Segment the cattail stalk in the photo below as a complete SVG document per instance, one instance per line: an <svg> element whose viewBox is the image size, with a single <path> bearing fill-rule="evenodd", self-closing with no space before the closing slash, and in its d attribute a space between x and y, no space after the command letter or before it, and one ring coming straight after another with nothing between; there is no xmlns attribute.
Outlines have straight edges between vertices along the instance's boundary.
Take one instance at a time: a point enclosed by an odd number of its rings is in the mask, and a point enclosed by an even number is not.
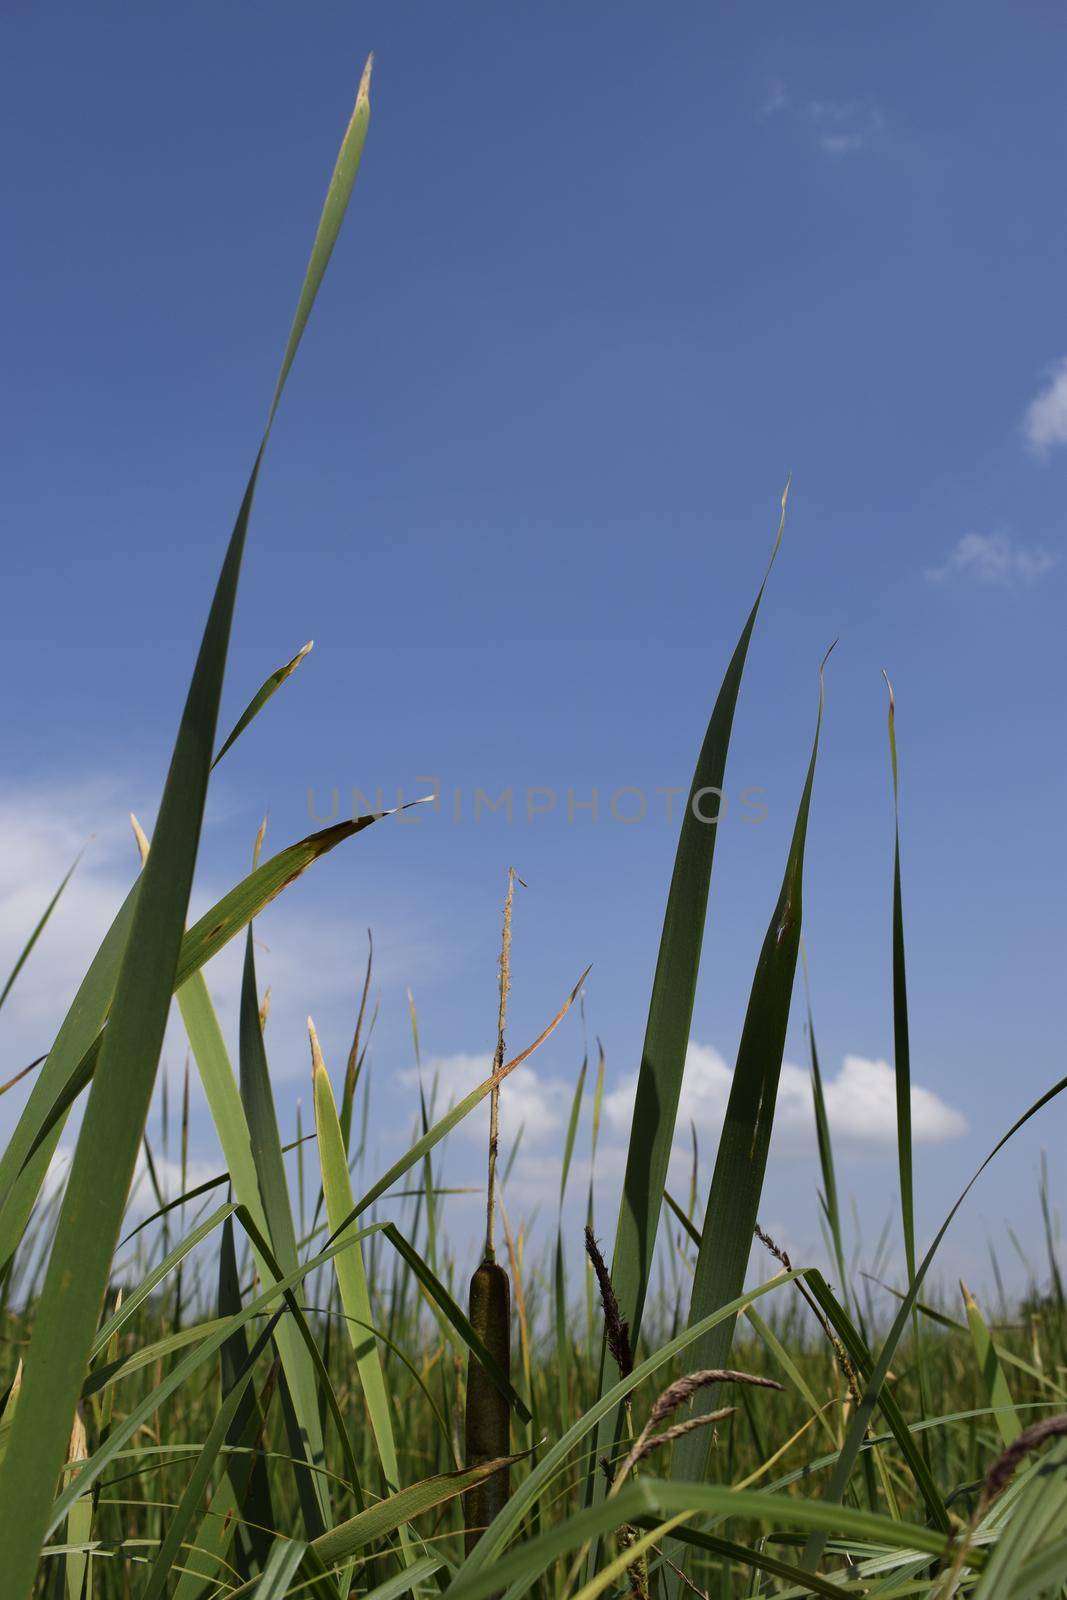
<svg viewBox="0 0 1067 1600"><path fill-rule="evenodd" d="M471 1278L469 1293L469 1318L472 1326L506 1377L511 1377L511 1283L507 1273L495 1258L496 1173L499 1127L499 1083L495 1083L490 1094L486 1230L483 1260ZM508 1455L510 1447L510 1405L472 1352L468 1358L465 1427L465 1453L468 1467ZM510 1470L504 1467L466 1492L464 1499L467 1552L474 1548L483 1530L502 1509L510 1495ZM494 1078L501 1072L505 1057L505 1030L510 978L511 918L516 873L509 868L504 911L499 980L498 1034L493 1063Z"/></svg>

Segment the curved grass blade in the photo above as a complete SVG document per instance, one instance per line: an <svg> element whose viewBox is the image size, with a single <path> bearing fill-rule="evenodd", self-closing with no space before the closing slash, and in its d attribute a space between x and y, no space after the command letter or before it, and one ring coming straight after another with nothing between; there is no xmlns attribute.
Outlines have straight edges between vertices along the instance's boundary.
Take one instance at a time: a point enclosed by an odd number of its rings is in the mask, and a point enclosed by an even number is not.
<svg viewBox="0 0 1067 1600"><path fill-rule="evenodd" d="M475 1485L524 1459L528 1452L521 1452L457 1471L438 1475L414 1484L383 1500L346 1522L339 1524L313 1543L314 1552L326 1563L349 1558L374 1541L395 1531L425 1512L456 1498Z"/></svg>
<svg viewBox="0 0 1067 1600"><path fill-rule="evenodd" d="M779 1526L812 1528L879 1542L887 1548L921 1552L939 1558L951 1553L951 1540L923 1526L874 1513L755 1490L740 1490L699 1482L667 1481L646 1477L629 1484L617 1495L564 1521L536 1539L525 1540L486 1569L471 1573L469 1559L447 1591L448 1600L482 1600L507 1586L508 1600L516 1600L530 1589L553 1561L624 1524L683 1513L745 1518ZM971 1558L977 1566L984 1560L980 1552L971 1552ZM798 1585L804 1583L804 1574L797 1574Z"/></svg>
<svg viewBox="0 0 1067 1600"><path fill-rule="evenodd" d="M212 1213L188 1233L146 1276L135 1288L124 1294L121 1303L112 1315L102 1324L90 1348L89 1359L94 1360L107 1346L111 1339L142 1305L147 1301L158 1286L191 1250L234 1213L237 1204L228 1202Z"/></svg>
<svg viewBox="0 0 1067 1600"><path fill-rule="evenodd" d="M753 982L719 1144L696 1265L689 1314L690 1323L699 1322L743 1290L766 1168L797 962L802 916L802 882L805 845L822 721L824 660L820 673L819 707L812 749L780 893L764 942ZM703 1477L710 1461L711 1439L695 1431L680 1440L671 1465L674 1477ZM697 1346L693 1358L700 1368L725 1368L733 1333L733 1319L717 1324ZM705 1397L714 1409L714 1391Z"/></svg>
<svg viewBox="0 0 1067 1600"><path fill-rule="evenodd" d="M215 591L177 735L155 831L155 846L146 863L116 984L110 1020L78 1140L40 1300L38 1320L26 1360L22 1396L0 1473L0 1504L5 1526L6 1582L12 1600L22 1600L31 1590L54 1490L105 1289L154 1084L181 947L201 827L239 575L259 471L281 393L333 245L359 165L370 110L365 76L329 191L263 437L245 491Z"/></svg>
<svg viewBox="0 0 1067 1600"><path fill-rule="evenodd" d="M803 1592L823 1596L830 1600L854 1600L856 1591L842 1586L820 1575L799 1573L796 1567L769 1554L761 1548L753 1548L691 1528L679 1527L674 1536L678 1542L719 1556L739 1566L774 1577L801 1588ZM642 1517L636 1519L635 1526L644 1527L649 1519Z"/></svg>
<svg viewBox="0 0 1067 1600"><path fill-rule="evenodd" d="M212 763L213 770L259 712L293 673L313 648L313 641L309 641L290 661L270 674L244 710L231 731L220 747Z"/></svg>
<svg viewBox="0 0 1067 1600"><path fill-rule="evenodd" d="M763 594L782 538L789 484L782 495L779 525L768 568L727 669L704 738L686 804L664 918L639 1073L611 1271L622 1318L629 1324L633 1344L639 1335L676 1120L698 974L718 826L702 821L699 804L709 793L721 796L735 709L749 646Z"/></svg>

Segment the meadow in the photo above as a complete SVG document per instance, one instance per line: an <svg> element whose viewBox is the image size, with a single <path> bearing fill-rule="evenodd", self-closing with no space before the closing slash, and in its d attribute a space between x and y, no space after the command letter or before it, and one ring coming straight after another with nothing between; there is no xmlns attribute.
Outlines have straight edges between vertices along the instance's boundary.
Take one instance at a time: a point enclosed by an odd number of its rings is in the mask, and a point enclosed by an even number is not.
<svg viewBox="0 0 1067 1600"><path fill-rule="evenodd" d="M0 1087L25 1101L0 1163L0 1596L204 1600L234 1596L537 1597L928 1596L1004 1600L1063 1594L1067 1580L1067 1324L1046 1180L1044 1257L1026 1301L983 1306L933 1290L938 1249L965 1191L923 1255L914 1222L904 889L897 837L891 935L902 1282L881 1288L879 1251L862 1272L842 1215L810 1006L807 1017L828 1270L791 1260L760 1227L760 1207L787 1028L801 961L805 840L817 773L822 690L792 838L755 973L709 1189L667 1190L717 835L687 806L666 904L618 1216L595 1215L590 1185L584 1254L561 1221L577 1143L595 1158L604 1058L582 1063L559 1170L559 1233L543 1251L507 1209L509 1151L497 1151L496 1104L507 1075L536 1052L578 1000L584 973L533 1042L506 1049L512 878L503 910L497 1050L490 1075L461 1101L443 1106L427 1083L409 1149L384 1172L368 1155L370 962L347 1061L325 1061L308 1027L315 1126L280 1130L271 1086L269 1009L257 981L252 919L292 882L381 819L372 815L338 822L265 858L260 834L249 873L192 927L186 919L211 772L299 668L299 656L269 674L225 738L217 727L232 617L260 470L271 427L355 186L371 114L369 62L328 188L265 426L209 610L151 840L138 830L143 867L89 967L48 1054ZM468 1285L448 1236L440 1163L448 1135L472 1115L487 1126L485 1257ZM223 1153L217 1179L166 1195L156 1169L188 1170L188 1091L175 1105L157 1068L174 1001ZM690 796L723 788L737 695L786 516L786 496L769 565L735 644L697 756ZM244 946L238 1053L233 1061L209 994L205 967L234 938ZM62 882L0 996L2 1006L49 918L63 916ZM56 1183L54 1157L73 1111L79 1118L70 1167ZM1067 1085L1063 1079L1019 1115L989 1158ZM130 1213L131 1185L142 1168L153 1196L147 1217ZM897 784L896 714L888 685L887 781ZM772 1268L750 1279L754 1249Z"/></svg>

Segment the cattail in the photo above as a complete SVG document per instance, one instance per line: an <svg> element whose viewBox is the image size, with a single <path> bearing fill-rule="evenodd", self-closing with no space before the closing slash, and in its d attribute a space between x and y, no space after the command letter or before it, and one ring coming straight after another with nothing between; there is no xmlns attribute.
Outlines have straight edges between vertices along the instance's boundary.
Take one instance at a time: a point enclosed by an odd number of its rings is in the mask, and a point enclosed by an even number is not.
<svg viewBox="0 0 1067 1600"><path fill-rule="evenodd" d="M510 1342L511 1288L507 1271L495 1261L495 1189L499 1117L499 1084L495 1084L490 1093L486 1236L484 1258L471 1279L469 1291L469 1321L503 1374L510 1379ZM465 1425L465 1453L468 1467L508 1455L510 1448L510 1404L472 1352L468 1359ZM475 1546L481 1533L505 1505L510 1493L510 1470L504 1467L466 1492L464 1499L467 1552ZM498 1035L492 1073L499 1074L504 1062L506 1013L510 979L511 912L516 873L509 869L504 911L500 965Z"/></svg>
<svg viewBox="0 0 1067 1600"><path fill-rule="evenodd" d="M472 1352L468 1359L465 1425L465 1450L468 1467L507 1455L510 1448L510 1405ZM484 1260L472 1276L469 1293L469 1315L472 1326L506 1377L510 1375L510 1283L507 1272L495 1261ZM466 1546L469 1554L484 1529L504 1506L510 1494L510 1472L506 1466L469 1490L465 1497Z"/></svg>

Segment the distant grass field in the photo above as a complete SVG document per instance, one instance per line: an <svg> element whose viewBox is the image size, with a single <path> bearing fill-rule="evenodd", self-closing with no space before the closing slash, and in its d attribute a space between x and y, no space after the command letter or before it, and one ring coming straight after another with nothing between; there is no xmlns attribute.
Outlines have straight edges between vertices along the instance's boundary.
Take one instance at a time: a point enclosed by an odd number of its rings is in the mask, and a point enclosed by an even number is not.
<svg viewBox="0 0 1067 1600"><path fill-rule="evenodd" d="M984 1600L1063 1595L1067 1582L1067 1319L1044 1174L1044 1260L1026 1304L928 1303L942 1227L924 1257L915 1240L903 878L897 837L891 936L903 1282L886 1292L859 1271L843 1227L810 1006L808 1016L828 1272L787 1258L759 1227L759 1211L802 935L804 854L823 708L822 673L809 764L798 789L796 824L752 984L728 1103L707 1195L666 1193L717 835L687 806L665 909L618 1216L595 1216L590 1185L585 1261L562 1231L534 1256L520 1217L507 1214L508 1152L495 1149L499 1086L553 1032L582 990L547 1000L544 1032L515 1054L505 1049L511 877L502 934L498 1049L488 1078L443 1111L428 1083L409 1149L384 1173L371 1169L366 1142L370 964L348 1059L326 1063L309 1028L314 1127L279 1130L269 1071L270 1030L254 967L253 918L298 876L379 819L340 822L265 859L257 839L249 874L191 928L187 909L211 771L297 668L303 653L269 675L225 739L217 726L232 616L261 463L276 412L355 185L370 116L368 63L329 186L267 420L211 603L151 842L138 829L143 869L99 947L48 1054L0 1086L24 1104L0 1164L0 1600L342 1596L596 1600L596 1596L971 1596ZM474 1112L488 1125L485 1256L469 1283L458 1278L439 1173L444 1140ZM164 1195L156 1164L188 1171L188 1102L169 1104L157 1064L174 999L223 1153L217 1182ZM771 561L727 666L696 761L690 798L723 785L738 690L785 519L785 495ZM558 1173L561 1220L577 1141L595 1157L605 1064L582 1064ZM203 968L233 938L245 948L238 1049L231 1061ZM81 1115L70 1168L57 1186L52 1162L73 1108ZM62 882L0 996L2 1006L49 917L63 915ZM128 1206L138 1162L146 1169L151 1216ZM898 787L895 715L890 688L886 780ZM1061 1079L1004 1134L1001 1145L1067 1085ZM752 1249L763 1252L772 1277L749 1288ZM592 1128L580 1121L585 1088L592 1087Z"/></svg>

